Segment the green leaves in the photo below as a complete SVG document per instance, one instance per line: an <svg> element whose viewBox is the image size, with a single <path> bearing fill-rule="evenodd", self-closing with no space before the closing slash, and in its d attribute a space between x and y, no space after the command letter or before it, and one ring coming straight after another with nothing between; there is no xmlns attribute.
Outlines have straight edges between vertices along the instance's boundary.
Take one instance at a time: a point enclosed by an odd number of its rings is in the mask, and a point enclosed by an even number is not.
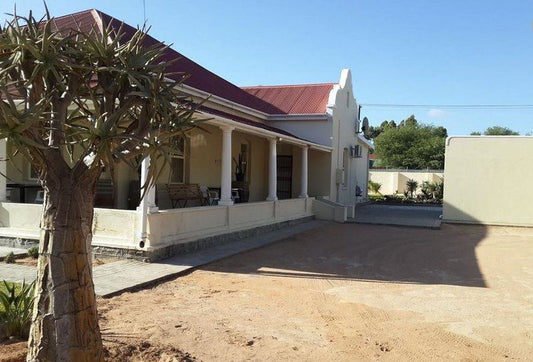
<svg viewBox="0 0 533 362"><path fill-rule="evenodd" d="M410 198L413 198L416 191L418 187L418 183L417 181L412 179L408 179L406 182L407 191L409 192L410 196Z"/></svg>
<svg viewBox="0 0 533 362"><path fill-rule="evenodd" d="M380 191L382 184L377 182L371 181L373 180L368 180L368 190L375 194L382 194L378 191Z"/></svg>
<svg viewBox="0 0 533 362"><path fill-rule="evenodd" d="M24 282L20 285L3 281L3 285L0 289L0 321L4 326L5 331L8 337L13 336L26 339L28 337L34 301L34 282L27 284Z"/></svg>
<svg viewBox="0 0 533 362"><path fill-rule="evenodd" d="M488 127L483 133L483 135L519 135L519 132L514 131L506 127L500 126L491 126L493 127ZM481 135L481 133L479 132L472 132L471 135Z"/></svg>
<svg viewBox="0 0 533 362"><path fill-rule="evenodd" d="M410 117L408 120L404 121L397 127L387 126L374 141L375 149L376 153L384 166L395 168L426 169L424 168L437 169L443 169L444 165L444 158L446 131L443 127L436 127L428 125L419 124L415 119Z"/></svg>
<svg viewBox="0 0 533 362"><path fill-rule="evenodd" d="M87 31L76 29L59 29L54 19L48 16L38 21L30 14L28 18L17 16L0 30L0 138L9 138L14 145L13 149L18 150L40 169L46 169L50 158L48 152L56 152L70 169L82 173L91 169L112 169L118 161L136 165L139 155L149 154L155 159L168 159L172 137L195 126L197 119L193 117L200 104L194 102L177 88L188 75L170 70L175 60L165 55L169 47L147 38L146 28L136 30L115 22ZM149 175L155 177L161 170L155 170ZM83 161L89 156L93 161L89 163Z"/></svg>

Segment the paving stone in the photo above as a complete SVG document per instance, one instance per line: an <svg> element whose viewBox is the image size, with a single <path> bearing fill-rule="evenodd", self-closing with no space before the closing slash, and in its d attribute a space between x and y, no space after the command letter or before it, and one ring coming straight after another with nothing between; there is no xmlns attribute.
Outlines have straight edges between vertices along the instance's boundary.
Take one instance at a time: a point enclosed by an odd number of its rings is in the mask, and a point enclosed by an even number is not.
<svg viewBox="0 0 533 362"><path fill-rule="evenodd" d="M103 297L115 295L127 290L148 284L180 274L197 267L234 255L261 247L287 238L303 232L329 224L327 221L312 220L292 226L233 242L224 244L189 254L178 255L158 262L149 263L133 260L123 260L96 266L93 270L93 277L96 294ZM0 263L0 280L17 282L34 280L36 276L36 267Z"/></svg>
<svg viewBox="0 0 533 362"><path fill-rule="evenodd" d="M16 255L24 255L28 253L27 249L19 248L5 247L7 246L0 246L0 258L2 258L2 259L6 256L11 252L12 252Z"/></svg>
<svg viewBox="0 0 533 362"><path fill-rule="evenodd" d="M35 267L23 265L12 264L8 264L1 262L0 265L0 280L5 280L7 281L21 283L22 281L31 282L35 280L37 276L37 270Z"/></svg>

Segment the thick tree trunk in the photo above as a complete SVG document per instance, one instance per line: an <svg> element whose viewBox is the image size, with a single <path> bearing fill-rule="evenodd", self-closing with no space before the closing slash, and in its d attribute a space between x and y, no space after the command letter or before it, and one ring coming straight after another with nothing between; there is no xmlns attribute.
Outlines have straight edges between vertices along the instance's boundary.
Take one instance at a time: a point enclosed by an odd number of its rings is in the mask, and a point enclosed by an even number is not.
<svg viewBox="0 0 533 362"><path fill-rule="evenodd" d="M104 357L97 312L91 265L91 248L95 176L91 182L76 180L69 171L66 176L48 177L45 183L46 194L41 223L41 233L39 250L38 277L36 284L36 297L29 343L27 361L103 361Z"/></svg>

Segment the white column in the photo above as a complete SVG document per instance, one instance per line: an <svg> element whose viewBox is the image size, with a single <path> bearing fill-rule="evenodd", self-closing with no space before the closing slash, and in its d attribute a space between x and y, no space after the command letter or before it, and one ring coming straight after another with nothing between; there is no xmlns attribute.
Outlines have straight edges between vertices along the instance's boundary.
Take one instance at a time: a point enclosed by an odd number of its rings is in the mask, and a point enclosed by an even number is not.
<svg viewBox="0 0 533 362"><path fill-rule="evenodd" d="M269 141L269 177L268 190L268 194L267 201L273 201L277 200L277 142L276 138L270 138Z"/></svg>
<svg viewBox="0 0 533 362"><path fill-rule="evenodd" d="M308 196L308 149L307 145L301 148L302 153L301 154L301 180L300 193L299 197L302 198L307 198Z"/></svg>
<svg viewBox="0 0 533 362"><path fill-rule="evenodd" d="M141 177L140 181L141 191L141 198L144 193L144 197L141 201L139 207L141 208L146 205L146 212L150 213L158 211L158 208L155 201L156 197L156 192L155 185L151 187L145 192L144 191L143 186L145 186L148 177L148 173L150 166L151 160L149 156L143 159L141 166Z"/></svg>
<svg viewBox="0 0 533 362"><path fill-rule="evenodd" d="M6 191L7 183L6 177L7 169L7 140L3 138L0 142L0 202L7 201L7 189Z"/></svg>
<svg viewBox="0 0 533 362"><path fill-rule="evenodd" d="M222 141L221 170L221 192L220 199L218 203L220 205L233 205L233 201L231 197L232 168L232 130L235 128L231 127L224 126L220 127L222 131Z"/></svg>
<svg viewBox="0 0 533 362"><path fill-rule="evenodd" d="M145 248L149 246L149 240L147 239L148 233L147 235L148 219L147 214L158 211L158 209L155 203L155 187L150 187L146 192L141 200L137 210L140 215L139 236L139 242L138 246L141 248ZM141 198L143 196L143 192L142 188L146 183L148 176L148 172L150 165L150 157L148 156L142 161L141 168L141 176L140 183L141 189L140 194Z"/></svg>

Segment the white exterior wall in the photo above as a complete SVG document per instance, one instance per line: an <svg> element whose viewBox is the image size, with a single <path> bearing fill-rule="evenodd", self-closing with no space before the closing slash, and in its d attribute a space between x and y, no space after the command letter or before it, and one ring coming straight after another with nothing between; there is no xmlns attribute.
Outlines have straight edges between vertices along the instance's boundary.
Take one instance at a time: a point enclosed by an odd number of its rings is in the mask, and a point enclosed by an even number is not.
<svg viewBox="0 0 533 362"><path fill-rule="evenodd" d="M361 198L366 199L368 196L368 186L367 188L369 177L368 167L369 163L369 148L364 148L361 154L361 158L356 158L353 160L356 171L356 185L360 187L362 194Z"/></svg>
<svg viewBox="0 0 533 362"><path fill-rule="evenodd" d="M323 120L306 120L284 121L272 121L268 124L280 129L281 129L306 140L319 144L327 146L332 146L332 133L333 131L331 119L327 119Z"/></svg>
<svg viewBox="0 0 533 362"><path fill-rule="evenodd" d="M309 196L329 196L330 188L330 184L331 154L329 153L318 151L311 149L310 148L308 158L308 192Z"/></svg>
<svg viewBox="0 0 533 362"><path fill-rule="evenodd" d="M533 227L533 193L532 189L533 167L533 137L507 136L471 136L469 137L449 137L446 142L445 161L443 213L443 221L450 222L482 224L524 226Z"/></svg>
<svg viewBox="0 0 533 362"><path fill-rule="evenodd" d="M328 111L332 120L332 143L333 151L331 155L330 186L330 200L338 202L347 205L354 205L356 201L355 193L357 184L363 190L367 190L368 160L368 153L369 145L358 137L355 132L359 127L359 122L358 115L359 107L353 94L353 88L351 74L350 70L344 69L341 74L340 82L331 91L328 102ZM354 147L356 144L363 148L361 154L367 160L363 163L361 159L348 157L348 161L343 169L343 155L345 147L349 151L350 147ZM337 183L337 170L343 170L346 175L345 178L346 182Z"/></svg>

